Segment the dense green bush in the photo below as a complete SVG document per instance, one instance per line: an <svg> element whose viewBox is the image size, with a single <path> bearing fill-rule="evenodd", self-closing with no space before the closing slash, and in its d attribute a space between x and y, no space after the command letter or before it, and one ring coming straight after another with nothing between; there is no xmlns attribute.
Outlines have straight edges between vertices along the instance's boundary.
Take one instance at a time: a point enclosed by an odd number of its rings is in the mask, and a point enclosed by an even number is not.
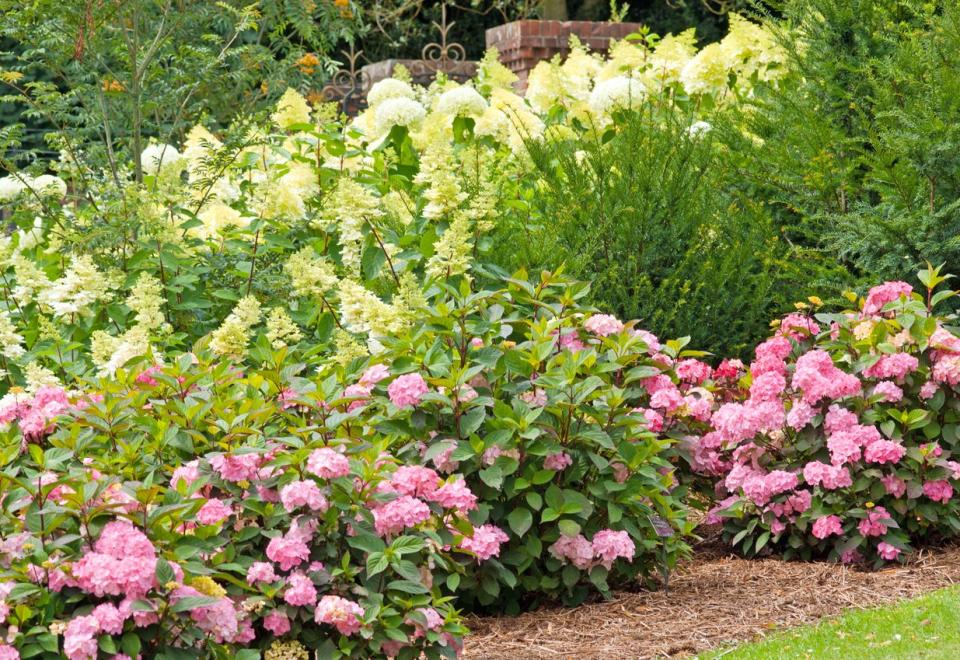
<svg viewBox="0 0 960 660"><path fill-rule="evenodd" d="M838 3L825 0L793 0L784 6L785 21L771 24L788 53L792 75L775 86L758 85L742 122L754 139L743 139L734 152L744 157L740 165L748 195L768 201L791 240L841 260L867 281L908 277L927 260L955 264L960 258L958 197L960 190L960 128L949 118L957 115L960 81L960 8L953 2L908 3L871 0Z"/></svg>
<svg viewBox="0 0 960 660"><path fill-rule="evenodd" d="M614 589L669 571L688 549L685 538L691 529L673 473L673 442L658 432L664 427L663 415L649 412L650 393L643 385L659 377L679 382L671 368L673 358L684 355L681 342L668 342L662 348L655 336L603 314L592 314L579 302L588 294L587 286L545 272L538 281L510 278L503 289L472 293L465 288L437 298L423 313L423 322L406 335L387 341L383 359L396 371L422 373L432 390L416 409L397 410L393 405L369 405L361 419L395 438L397 455L462 474L480 502L471 519L475 526L492 524L506 533L500 555L458 577L460 604L476 608L513 611L560 599L569 604L581 603L595 589L607 596ZM618 550L609 556L603 538L618 538Z"/></svg>
<svg viewBox="0 0 960 660"><path fill-rule="evenodd" d="M690 130L698 115L653 101L615 115L615 127L589 133L582 139L556 140L529 144L536 175L524 197L526 214L514 216L515 222L503 224L504 244L519 247L510 258L537 268L563 263L573 274L593 281L592 298L596 304L628 317L641 319L651 330L664 335L690 334L693 344L721 354L736 353L764 334L769 316L788 303L780 286L786 278L788 249L779 240L764 206L725 191L727 178L732 175L714 131L704 124L703 133Z"/></svg>

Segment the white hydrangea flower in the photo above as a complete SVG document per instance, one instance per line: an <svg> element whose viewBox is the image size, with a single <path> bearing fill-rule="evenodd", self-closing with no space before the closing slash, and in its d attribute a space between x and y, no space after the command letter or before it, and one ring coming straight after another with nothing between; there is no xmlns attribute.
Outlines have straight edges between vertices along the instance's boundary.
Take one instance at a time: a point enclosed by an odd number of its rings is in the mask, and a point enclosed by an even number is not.
<svg viewBox="0 0 960 660"><path fill-rule="evenodd" d="M421 103L408 98L400 97L387 100L378 105L375 112L375 123L378 132L382 134L389 132L395 126L415 127L420 124L427 113Z"/></svg>
<svg viewBox="0 0 960 660"><path fill-rule="evenodd" d="M617 108L628 108L637 106L643 99L646 93L642 83L635 79L622 76L618 76L608 80L598 83L590 95L589 106L594 113L600 116L608 115Z"/></svg>
<svg viewBox="0 0 960 660"><path fill-rule="evenodd" d="M140 159L143 172L148 175L156 176L162 169L173 168L180 166L183 158L177 149L170 145L159 143L154 143L147 146L141 154Z"/></svg>
<svg viewBox="0 0 960 660"><path fill-rule="evenodd" d="M24 182L20 176L13 175L0 178L0 201L7 201L13 199L22 192L25 188Z"/></svg>
<svg viewBox="0 0 960 660"><path fill-rule="evenodd" d="M695 138L710 132L712 129L712 125L708 122L700 120L693 123L687 130L689 136Z"/></svg>
<svg viewBox="0 0 960 660"><path fill-rule="evenodd" d="M483 114L488 106L487 101L472 87L464 85L446 91L439 96L435 107L438 112L452 116L462 116L477 117Z"/></svg>
<svg viewBox="0 0 960 660"><path fill-rule="evenodd" d="M41 196L64 197L67 192L67 187L65 182L59 177L52 175L42 175L33 179L31 186L36 193Z"/></svg>
<svg viewBox="0 0 960 660"><path fill-rule="evenodd" d="M392 78L388 78L379 81L373 85L367 95L367 102L369 107L374 108L387 100L399 98L416 99L416 94L413 88L406 82Z"/></svg>

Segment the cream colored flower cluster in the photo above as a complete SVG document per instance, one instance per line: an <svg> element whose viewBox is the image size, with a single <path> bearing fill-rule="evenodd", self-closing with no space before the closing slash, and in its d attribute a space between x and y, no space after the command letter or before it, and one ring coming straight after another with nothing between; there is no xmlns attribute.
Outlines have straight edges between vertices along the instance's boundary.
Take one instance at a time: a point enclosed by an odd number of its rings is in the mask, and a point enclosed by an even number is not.
<svg viewBox="0 0 960 660"><path fill-rule="evenodd" d="M100 253L71 252L70 231L96 232L101 216L68 199L69 188L60 177L17 174L0 179L0 202L23 203L19 232L0 238L0 264L7 303L0 311L3 357L17 362L29 353L37 314L47 337L87 341L90 362L102 374L111 375L133 358L150 354L160 362L167 339L192 332L172 312L184 286L233 268L243 276L243 290L216 294L222 300L239 300L232 313L205 319L205 345L222 357L241 360L258 332L277 350L293 347L315 332L303 319L329 314L335 325L326 334L338 361L345 362L379 348L381 340L412 325L431 282L470 275L484 234L494 228L508 181L529 171L527 146L531 140L580 139L582 132L609 125L618 109L637 107L651 96L697 108L706 95L715 107L748 94L753 81L776 81L786 73L785 54L766 28L731 14L729 35L698 51L692 30L655 41L652 47L631 40L614 43L606 57L591 53L574 39L568 57L540 63L531 73L525 95L515 92L516 77L488 52L473 80L459 84L441 75L430 87L415 86L403 72L370 87L365 111L352 120L339 120L329 106L314 107L294 89L285 91L266 125L241 124L218 137L202 126L194 127L180 146L153 141L138 155L143 184L129 180L118 203L126 222L136 219L121 247ZM200 275L163 272L170 254L212 265ZM126 268L130 254L151 254L151 265ZM710 130L710 124L696 120L689 132L696 137ZM74 166L64 160L56 170L66 177ZM268 269L268 282L260 287L260 268ZM291 297L270 300L278 287ZM119 171L132 179L133 166ZM201 311L214 305L192 302Z"/></svg>

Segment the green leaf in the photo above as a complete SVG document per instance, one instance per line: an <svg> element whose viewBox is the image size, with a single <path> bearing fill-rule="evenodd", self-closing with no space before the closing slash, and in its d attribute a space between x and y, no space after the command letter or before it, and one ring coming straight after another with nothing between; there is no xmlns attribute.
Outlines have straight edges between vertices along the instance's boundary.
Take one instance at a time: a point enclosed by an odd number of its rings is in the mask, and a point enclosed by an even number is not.
<svg viewBox="0 0 960 660"><path fill-rule="evenodd" d="M532 513L524 507L520 507L515 509L506 517L510 528L516 535L522 537L531 527L533 520Z"/></svg>
<svg viewBox="0 0 960 660"><path fill-rule="evenodd" d="M389 560L385 553L376 552L368 555L366 563L366 568L368 577L374 576L386 569L389 564Z"/></svg>
<svg viewBox="0 0 960 660"><path fill-rule="evenodd" d="M204 596L188 596L177 601L169 610L173 612L187 612L201 607L205 607L218 603L219 599L214 597Z"/></svg>

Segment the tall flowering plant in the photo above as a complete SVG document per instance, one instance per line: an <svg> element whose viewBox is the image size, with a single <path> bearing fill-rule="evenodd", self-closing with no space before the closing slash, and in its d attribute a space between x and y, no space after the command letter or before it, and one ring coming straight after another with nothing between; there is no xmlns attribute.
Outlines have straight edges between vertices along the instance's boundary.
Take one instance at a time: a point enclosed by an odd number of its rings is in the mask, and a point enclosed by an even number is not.
<svg viewBox="0 0 960 660"><path fill-rule="evenodd" d="M446 578L447 587L459 594L459 602L475 607L524 608L550 599L578 603L593 591L608 595L611 589L671 568L688 549L684 538L690 530L672 462L673 444L662 432L665 425L684 424L687 406L710 406L678 378L672 366L680 354L681 342L660 343L653 335L611 316L592 312L579 303L588 287L546 272L538 282L506 277L503 288L477 292L445 286L411 332L384 342L385 350L350 386L360 421L391 438L394 453L408 463L421 462L426 488L433 489L439 475L460 473L478 501L468 514L474 530L470 545L477 557ZM357 426L357 438L367 432Z"/></svg>
<svg viewBox="0 0 960 660"><path fill-rule="evenodd" d="M845 562L895 560L919 543L960 532L954 493L960 482L957 433L960 411L956 387L960 382L960 339L952 328L955 314L937 311L937 306L956 292L934 290L950 276L940 276L938 269L928 268L918 275L926 290L918 293L906 282L889 282L872 288L856 309L837 314L802 312L783 317L774 336L759 345L748 373L726 392L729 400L712 414L712 429L696 441L694 468L716 476L719 503L708 518L724 525L725 535L738 550L751 555L775 548L788 557L824 557Z"/></svg>

